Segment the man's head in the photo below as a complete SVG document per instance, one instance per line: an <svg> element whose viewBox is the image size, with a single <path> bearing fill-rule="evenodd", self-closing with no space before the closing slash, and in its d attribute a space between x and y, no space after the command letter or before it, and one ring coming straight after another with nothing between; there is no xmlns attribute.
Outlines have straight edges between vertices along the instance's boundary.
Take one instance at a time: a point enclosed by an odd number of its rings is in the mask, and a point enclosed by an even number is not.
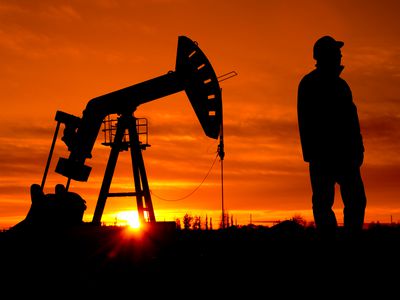
<svg viewBox="0 0 400 300"><path fill-rule="evenodd" d="M317 62L318 65L323 65L340 66L341 62L341 56L342 58L341 49L345 42L335 40L333 37L327 35L318 39L315 43L313 49L313 57Z"/></svg>

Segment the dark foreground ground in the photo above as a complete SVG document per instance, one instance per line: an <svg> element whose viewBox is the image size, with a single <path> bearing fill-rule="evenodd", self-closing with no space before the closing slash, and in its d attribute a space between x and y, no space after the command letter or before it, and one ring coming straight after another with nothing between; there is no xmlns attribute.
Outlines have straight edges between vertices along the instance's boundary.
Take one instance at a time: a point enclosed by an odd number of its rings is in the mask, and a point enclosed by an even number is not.
<svg viewBox="0 0 400 300"><path fill-rule="evenodd" d="M272 227L250 227L192 231L177 230L167 223L146 228L139 233L129 232L125 227L96 227L86 224L73 228L43 229L1 232L0 237L0 294L13 296L0 299L19 299L18 295L25 295L59 299L77 298L82 299L104 298L128 295L132 298L139 297L154 298L158 296L170 298L223 296L235 299L270 298L287 298L291 297L329 299L366 295L378 299L400 296L400 226L375 226L365 230L358 240L347 239L340 233L335 241L320 241L313 228L306 228L291 222L284 222Z"/></svg>

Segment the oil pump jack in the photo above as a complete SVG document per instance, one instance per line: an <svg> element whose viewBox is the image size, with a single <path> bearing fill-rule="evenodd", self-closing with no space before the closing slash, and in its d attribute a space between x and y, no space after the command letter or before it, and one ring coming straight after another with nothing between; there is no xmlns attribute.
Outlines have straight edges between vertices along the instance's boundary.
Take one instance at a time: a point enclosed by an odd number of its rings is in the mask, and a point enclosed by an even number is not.
<svg viewBox="0 0 400 300"><path fill-rule="evenodd" d="M68 158L59 157L55 172L67 178L66 190L68 191L71 180L84 182L88 180L91 170L90 166L85 165L85 160L92 158L92 150L102 125L105 118L113 114L118 115L115 133L110 143L111 149L93 218L92 223L100 226L103 212L108 197L125 196L132 196L136 197L139 218L140 222L156 222L154 211L143 159L142 151L146 146L139 140L138 131L138 119L133 115L138 106L146 103L181 91L185 92L205 133L208 137L222 141L222 98L218 79L211 64L196 42L185 36L178 36L178 42L175 71L170 71L163 75L89 100L81 118L58 110L55 117L57 124L41 186L43 190L60 124L64 124L64 128L62 140L66 145L70 154ZM128 149L129 148L132 162L135 191L130 193L109 193L110 186L120 151ZM219 145L219 149L223 149L223 145ZM125 139L127 133L128 138L128 143ZM223 159L223 155L219 156Z"/></svg>

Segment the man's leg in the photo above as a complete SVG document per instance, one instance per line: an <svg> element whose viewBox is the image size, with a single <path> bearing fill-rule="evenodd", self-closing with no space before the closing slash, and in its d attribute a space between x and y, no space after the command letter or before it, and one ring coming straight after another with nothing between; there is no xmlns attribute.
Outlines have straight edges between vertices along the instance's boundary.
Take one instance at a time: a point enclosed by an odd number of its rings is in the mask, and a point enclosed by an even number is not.
<svg viewBox="0 0 400 300"><path fill-rule="evenodd" d="M367 202L366 197L364 186L361 175L359 167L350 167L345 169L340 177L340 189L342 198L344 205L344 227L347 233L352 234L357 234L361 232L363 227L365 214L366 202Z"/></svg>
<svg viewBox="0 0 400 300"><path fill-rule="evenodd" d="M331 167L321 163L310 163L310 175L312 190L312 206L315 224L317 229L321 235L328 238L332 237L336 234L337 226L337 221L334 212L332 208L334 203L335 182L332 173Z"/></svg>

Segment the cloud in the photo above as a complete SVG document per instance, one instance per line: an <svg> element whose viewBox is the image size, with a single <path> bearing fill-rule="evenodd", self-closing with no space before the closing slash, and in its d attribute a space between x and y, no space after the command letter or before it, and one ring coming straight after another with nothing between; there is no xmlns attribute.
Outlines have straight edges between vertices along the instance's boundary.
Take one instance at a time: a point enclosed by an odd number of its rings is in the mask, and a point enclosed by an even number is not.
<svg viewBox="0 0 400 300"><path fill-rule="evenodd" d="M378 140L385 140L391 144L393 143L398 144L400 139L400 132L398 129L400 122L400 115L387 114L383 115L370 115L364 119L361 125L365 136L371 139Z"/></svg>
<svg viewBox="0 0 400 300"><path fill-rule="evenodd" d="M57 20L58 22L62 21L66 21L73 22L71 21L81 20L82 18L81 14L73 7L70 5L65 4L61 4L59 5L50 5L44 9L41 13L41 15L47 18L49 18Z"/></svg>
<svg viewBox="0 0 400 300"><path fill-rule="evenodd" d="M2 48L9 51L14 54L18 53L20 55L24 55L25 52L29 53L28 49L30 49L33 45L48 42L48 38L43 34L35 33L29 30L18 28L10 29L7 31L3 29L0 29L0 49Z"/></svg>
<svg viewBox="0 0 400 300"><path fill-rule="evenodd" d="M40 149L36 149L30 145L23 146L19 146L9 143L4 143L0 145L0 167L1 171L9 177L12 176L25 176L30 173L34 174L38 172L38 162L42 161L45 162L46 154Z"/></svg>
<svg viewBox="0 0 400 300"><path fill-rule="evenodd" d="M15 14L27 13L27 8L22 5L18 4L14 2L9 2L5 3L4 1L2 2L0 2L0 14L4 15Z"/></svg>
<svg viewBox="0 0 400 300"><path fill-rule="evenodd" d="M241 118L238 122L234 123L232 121L225 124L224 126L224 130L228 135L236 137L241 137L245 139L252 139L256 137L261 139L274 140L278 140L284 143L288 142L292 142L297 139L298 129L297 124L297 120L277 119L273 118L256 116L251 118L249 117L245 118Z"/></svg>
<svg viewBox="0 0 400 300"><path fill-rule="evenodd" d="M25 139L34 139L40 141L47 139L50 137L52 138L54 133L55 127L51 128L44 125L39 124L35 124L34 121L26 120L26 123L19 123L19 122L4 124L3 129L4 129L3 134L0 138L7 138L7 136L7 132L10 136L8 138L17 141L22 141Z"/></svg>

